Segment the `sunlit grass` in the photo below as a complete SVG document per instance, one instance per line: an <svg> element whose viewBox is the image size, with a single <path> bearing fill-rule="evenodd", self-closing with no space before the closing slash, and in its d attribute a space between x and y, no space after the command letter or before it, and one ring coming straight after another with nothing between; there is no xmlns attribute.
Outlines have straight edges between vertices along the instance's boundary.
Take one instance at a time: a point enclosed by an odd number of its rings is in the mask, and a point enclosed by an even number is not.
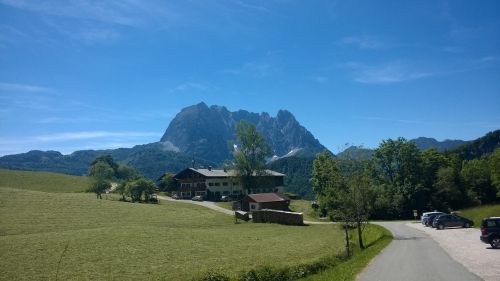
<svg viewBox="0 0 500 281"><path fill-rule="evenodd" d="M0 169L0 186L21 189L50 192L82 192L89 188L89 177L73 176L48 172L36 172Z"/></svg>
<svg viewBox="0 0 500 281"><path fill-rule="evenodd" d="M459 211L459 214L464 217L468 218L474 221L474 227L480 227L483 218L495 216L500 217L500 204L495 204L497 205L485 205L472 208L464 209Z"/></svg>
<svg viewBox="0 0 500 281"><path fill-rule="evenodd" d="M0 280L55 280L56 272L58 280L158 280L188 280L192 277L213 268L221 268L230 274L264 265L287 266L314 261L323 256L343 251L342 236L338 228L332 225L306 226L285 226L273 224L234 223L232 217L197 206L164 201L160 205L132 203L96 199L94 195L82 193L49 193L0 187Z"/></svg>

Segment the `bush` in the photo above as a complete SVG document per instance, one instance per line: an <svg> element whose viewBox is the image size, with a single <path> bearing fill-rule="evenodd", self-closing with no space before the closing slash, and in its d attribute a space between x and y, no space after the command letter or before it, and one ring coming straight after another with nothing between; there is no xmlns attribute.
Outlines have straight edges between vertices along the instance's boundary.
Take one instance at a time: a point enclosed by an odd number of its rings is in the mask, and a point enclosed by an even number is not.
<svg viewBox="0 0 500 281"><path fill-rule="evenodd" d="M249 271L240 275L239 278L240 281L288 281L293 280L291 274L290 268L286 268L278 269L266 266L260 267Z"/></svg>
<svg viewBox="0 0 500 281"><path fill-rule="evenodd" d="M217 270L213 270L206 272L202 277L192 280L203 281L230 281L230 278L226 275L223 273L217 272Z"/></svg>
<svg viewBox="0 0 500 281"><path fill-rule="evenodd" d="M318 273L334 266L340 262L347 259L340 254L339 255L326 257L322 258L316 262L289 267L277 268L269 266L263 266L240 273L238 277L234 280L243 281L291 281L300 279ZM220 272L222 270L213 270L206 273L200 278L193 280L202 281L226 281L233 280L225 274Z"/></svg>

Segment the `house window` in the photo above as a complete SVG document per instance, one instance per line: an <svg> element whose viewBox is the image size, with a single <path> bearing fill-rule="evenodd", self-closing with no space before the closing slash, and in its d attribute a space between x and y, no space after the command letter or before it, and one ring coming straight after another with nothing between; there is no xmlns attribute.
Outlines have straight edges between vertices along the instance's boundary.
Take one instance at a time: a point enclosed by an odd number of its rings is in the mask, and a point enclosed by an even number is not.
<svg viewBox="0 0 500 281"><path fill-rule="evenodd" d="M223 191L223 195L228 195L231 193L228 191Z"/></svg>
<svg viewBox="0 0 500 281"><path fill-rule="evenodd" d="M239 186L240 185L239 182L234 182L233 185L235 186Z"/></svg>
<svg viewBox="0 0 500 281"><path fill-rule="evenodd" d="M223 185L224 186L228 186L228 182L223 182L222 186Z"/></svg>
<svg viewBox="0 0 500 281"><path fill-rule="evenodd" d="M241 193L240 192L239 190L235 190L234 189L233 194L237 195Z"/></svg>
<svg viewBox="0 0 500 281"><path fill-rule="evenodd" d="M221 183L217 182L216 181L215 186L220 186L220 184Z"/></svg>
<svg viewBox="0 0 500 281"><path fill-rule="evenodd" d="M214 183L210 182L209 185L210 186L214 186Z"/></svg>
<svg viewBox="0 0 500 281"><path fill-rule="evenodd" d="M255 205L253 204L249 205L251 206L251 209L255 209Z"/></svg>

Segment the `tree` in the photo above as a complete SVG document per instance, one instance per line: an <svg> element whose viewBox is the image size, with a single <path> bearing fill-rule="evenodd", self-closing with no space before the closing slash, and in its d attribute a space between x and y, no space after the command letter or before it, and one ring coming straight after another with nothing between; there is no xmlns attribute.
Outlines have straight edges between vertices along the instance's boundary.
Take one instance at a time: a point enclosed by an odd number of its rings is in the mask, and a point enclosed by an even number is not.
<svg viewBox="0 0 500 281"><path fill-rule="evenodd" d="M463 205L464 198L468 196L462 192L460 186L460 181L458 172L452 167L443 167L438 169L436 180L434 184L434 187L436 191L432 198L433 204L436 208L444 210L457 209Z"/></svg>
<svg viewBox="0 0 500 281"><path fill-rule="evenodd" d="M255 125L249 123L241 120L236 126L236 133L238 146L235 150L234 155L236 176L240 179L242 186L250 194L250 190L258 186L261 176L265 175L265 157L269 154L270 148L266 143L263 136L257 131Z"/></svg>
<svg viewBox="0 0 500 281"><path fill-rule="evenodd" d="M136 202L141 201L141 200L144 195L144 201L148 202L149 201L151 200L151 197L157 189L156 185L150 180L143 178L139 178L141 179L134 180L127 183L125 187L126 191L127 194L131 197L132 201L132 202Z"/></svg>
<svg viewBox="0 0 500 281"><path fill-rule="evenodd" d="M113 169L108 163L101 161L100 161L91 165L89 171L89 176L95 179L100 180L111 180L114 176L115 174Z"/></svg>
<svg viewBox="0 0 500 281"><path fill-rule="evenodd" d="M451 165L451 161L443 154L438 152L436 149L432 148L425 151L421 153L422 163L422 188L416 192L417 200L418 201L423 203L419 206L427 210L432 210L436 209L439 205L434 205L432 201L432 197L436 194L435 183L437 179L438 170L444 167L448 167Z"/></svg>
<svg viewBox="0 0 500 281"><path fill-rule="evenodd" d="M380 183L386 185L387 196L391 202L397 202L396 211L395 215L409 217L412 209L423 209L424 202L417 202L416 192L421 189L421 157L420 152L414 143L403 138L399 138L396 140L389 139L383 141L379 147L374 152L373 157L378 173Z"/></svg>
<svg viewBox="0 0 500 281"><path fill-rule="evenodd" d="M96 194L97 198L102 199L102 193L105 193L111 186L110 180L114 177L114 171L110 165L106 162L102 161L97 161L91 165L89 171L89 175L92 179L91 181L91 185L89 188L89 192L93 192Z"/></svg>
<svg viewBox="0 0 500 281"><path fill-rule="evenodd" d="M174 178L174 174L169 172L167 172L160 178L159 189L161 191L166 191L170 192L174 190L176 188L176 184L177 184Z"/></svg>
<svg viewBox="0 0 500 281"><path fill-rule="evenodd" d="M104 193L111 188L111 183L107 180L98 179L94 179L91 184L90 189L89 187L89 192L92 192L96 194L97 198L102 199L102 194Z"/></svg>
<svg viewBox="0 0 500 281"><path fill-rule="evenodd" d="M485 204L494 202L496 198L497 188L491 183L491 173L490 168L491 164L489 163L488 159L483 157L484 158L465 161L461 171L461 175L466 187L475 194L477 199L481 204Z"/></svg>
<svg viewBox="0 0 500 281"><path fill-rule="evenodd" d="M350 240L348 231L349 223L349 218L342 215L345 213L335 212L336 208L340 205L342 200L341 191L345 188L343 178L337 163L329 151L325 151L318 154L313 162L313 167L311 181L313 188L317 195L317 200L320 205L320 209L325 210L332 221L339 220L345 223L343 225L345 232L345 238L347 255L350 255Z"/></svg>
<svg viewBox="0 0 500 281"><path fill-rule="evenodd" d="M496 187L497 191L497 197L500 198L500 149L496 149L494 153L490 156L489 161L490 168L491 172L491 180L492 184Z"/></svg>
<svg viewBox="0 0 500 281"><path fill-rule="evenodd" d="M350 159L340 161L335 159L329 152L324 152L317 155L313 163L313 169L311 181L321 208L326 210L332 220L343 222L345 230L346 244L347 253L350 254L350 246L348 228L355 224L357 230L360 249L364 249L362 233L364 228L364 223L368 221L371 209L373 196L372 191L372 183L368 167L369 163L367 162Z"/></svg>
<svg viewBox="0 0 500 281"><path fill-rule="evenodd" d="M133 168L127 165L119 165L116 171L116 177L121 180L127 181L136 179L140 178L140 174Z"/></svg>
<svg viewBox="0 0 500 281"><path fill-rule="evenodd" d="M118 168L119 166L113 159L110 155L103 155L99 156L92 161L90 165L90 169L92 169L92 167L98 163L105 163L109 165L109 167L111 167L113 171L113 175L114 177L117 173ZM90 176L90 171L89 174Z"/></svg>
<svg viewBox="0 0 500 281"><path fill-rule="evenodd" d="M121 182L117 187L115 190L115 192L116 192L122 196L121 200L124 201L126 201L127 190L126 188L127 182Z"/></svg>

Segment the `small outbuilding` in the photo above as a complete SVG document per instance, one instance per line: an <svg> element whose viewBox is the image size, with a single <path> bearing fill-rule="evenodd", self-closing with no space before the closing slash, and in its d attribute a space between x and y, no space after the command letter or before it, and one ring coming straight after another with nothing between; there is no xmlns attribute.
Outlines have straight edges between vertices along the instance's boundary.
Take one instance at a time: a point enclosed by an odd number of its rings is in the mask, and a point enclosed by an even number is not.
<svg viewBox="0 0 500 281"><path fill-rule="evenodd" d="M259 193L257 194L250 194L245 196L242 200L241 207L243 211L251 212L260 210L265 209L269 209L287 211L289 210L290 199L286 196L280 193Z"/></svg>

